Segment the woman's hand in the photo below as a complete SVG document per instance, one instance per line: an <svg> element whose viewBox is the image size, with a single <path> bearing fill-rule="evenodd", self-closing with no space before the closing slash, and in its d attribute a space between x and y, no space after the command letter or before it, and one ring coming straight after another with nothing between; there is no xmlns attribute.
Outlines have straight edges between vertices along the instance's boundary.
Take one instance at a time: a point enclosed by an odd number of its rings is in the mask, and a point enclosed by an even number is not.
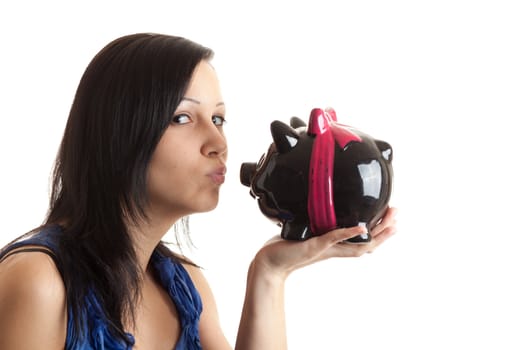
<svg viewBox="0 0 525 350"><path fill-rule="evenodd" d="M284 240L277 236L267 242L256 255L254 262L261 269L270 274L276 274L284 279L293 271L319 261L334 257L358 257L366 253L371 253L386 240L396 232L396 223L395 218L396 212L396 208L388 208L388 209L381 221L372 229L370 233L372 237L371 241L367 243L346 243L345 240L359 235L365 232L365 228L359 227L337 229L316 237L311 238L305 241L296 241Z"/></svg>
<svg viewBox="0 0 525 350"><path fill-rule="evenodd" d="M270 349L287 349L286 332L286 325L284 311L284 287L286 278L292 271L319 261L333 257L357 257L373 251L387 239L395 233L395 209L389 208L380 222L370 232L372 238L370 242L364 244L346 243L345 240L364 233L364 228L358 227L337 229L301 242L286 240L276 237L267 242L259 251L250 266L248 273L246 293L235 349L249 350Z"/></svg>

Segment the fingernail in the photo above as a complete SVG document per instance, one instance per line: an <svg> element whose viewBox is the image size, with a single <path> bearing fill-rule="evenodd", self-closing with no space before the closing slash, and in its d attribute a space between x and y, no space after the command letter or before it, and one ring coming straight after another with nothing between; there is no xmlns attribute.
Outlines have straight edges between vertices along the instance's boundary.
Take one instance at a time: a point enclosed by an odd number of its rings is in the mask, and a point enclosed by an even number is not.
<svg viewBox="0 0 525 350"><path fill-rule="evenodd" d="M368 233L368 230L366 222L359 222L357 226L362 228L363 233Z"/></svg>

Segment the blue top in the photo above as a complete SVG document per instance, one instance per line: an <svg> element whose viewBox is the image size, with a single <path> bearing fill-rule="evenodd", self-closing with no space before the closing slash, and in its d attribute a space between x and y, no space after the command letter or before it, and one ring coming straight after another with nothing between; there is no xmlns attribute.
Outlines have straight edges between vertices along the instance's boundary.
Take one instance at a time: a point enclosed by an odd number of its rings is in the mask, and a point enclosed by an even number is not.
<svg viewBox="0 0 525 350"><path fill-rule="evenodd" d="M152 255L150 262L156 271L162 286L168 293L177 309L181 326L181 334L174 350L202 350L198 330L199 319L202 311L202 301L188 273L181 264L155 250ZM128 341L124 342L112 336L109 330L108 321L105 317L100 304L94 293L88 293L82 311L86 316L82 327L86 336L82 338L75 328L71 315L71 308L68 307L68 318L66 344L66 350L132 350L135 340L132 334L127 333ZM58 236L62 231L59 226L52 226L43 229L32 237L15 243L0 253L0 261L10 251L18 247L30 245L44 246L58 256Z"/></svg>

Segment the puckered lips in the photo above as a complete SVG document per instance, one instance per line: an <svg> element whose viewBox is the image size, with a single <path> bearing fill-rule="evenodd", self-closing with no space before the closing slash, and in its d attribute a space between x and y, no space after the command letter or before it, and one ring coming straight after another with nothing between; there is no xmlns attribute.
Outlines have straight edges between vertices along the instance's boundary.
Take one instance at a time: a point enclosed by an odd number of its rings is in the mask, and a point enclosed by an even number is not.
<svg viewBox="0 0 525 350"><path fill-rule="evenodd" d="M225 182L226 166L222 165L218 167L209 172L208 175L214 183L218 185L222 185Z"/></svg>

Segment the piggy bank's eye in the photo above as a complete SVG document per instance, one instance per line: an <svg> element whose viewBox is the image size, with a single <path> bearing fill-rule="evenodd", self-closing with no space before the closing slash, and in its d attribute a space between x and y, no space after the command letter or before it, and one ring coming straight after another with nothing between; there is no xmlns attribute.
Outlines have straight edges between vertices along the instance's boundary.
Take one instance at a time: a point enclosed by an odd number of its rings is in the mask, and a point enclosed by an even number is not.
<svg viewBox="0 0 525 350"><path fill-rule="evenodd" d="M266 154L263 154L259 160L256 167L258 170L262 165L263 164L266 157Z"/></svg>

